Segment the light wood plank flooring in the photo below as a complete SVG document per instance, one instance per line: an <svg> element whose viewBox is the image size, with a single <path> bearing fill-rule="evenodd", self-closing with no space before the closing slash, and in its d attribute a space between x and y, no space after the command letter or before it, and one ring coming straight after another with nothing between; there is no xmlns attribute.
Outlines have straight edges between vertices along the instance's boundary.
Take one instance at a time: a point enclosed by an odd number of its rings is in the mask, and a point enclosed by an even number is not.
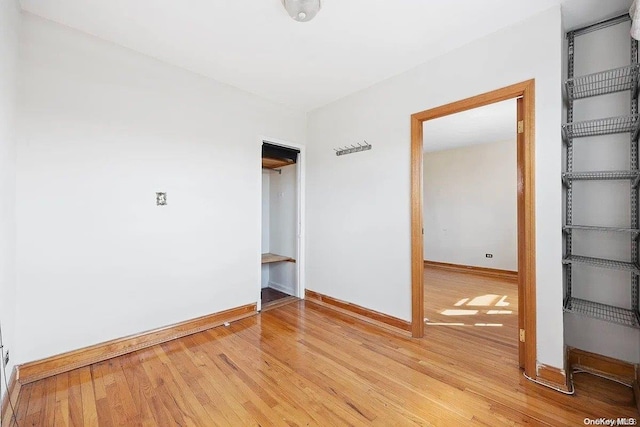
<svg viewBox="0 0 640 427"><path fill-rule="evenodd" d="M253 425L302 426L374 425L383 426L428 425L551 425L582 425L585 417L637 417L628 388L583 375L577 396L566 396L527 381L520 374L514 352L500 345L488 345L470 328L428 328L426 339L414 339L379 328L310 302L296 301L250 318L97 364L30 384L22 388L17 407L19 426L249 426Z"/></svg>
<svg viewBox="0 0 640 427"><path fill-rule="evenodd" d="M425 267L424 279L425 287L424 295L425 325L425 335L434 328L446 329L456 329L463 333L476 335L478 339L484 338L486 345L500 345L505 353L513 353L517 357L518 345L518 295L517 282L509 279L489 277L470 273L464 273L430 267Z"/></svg>

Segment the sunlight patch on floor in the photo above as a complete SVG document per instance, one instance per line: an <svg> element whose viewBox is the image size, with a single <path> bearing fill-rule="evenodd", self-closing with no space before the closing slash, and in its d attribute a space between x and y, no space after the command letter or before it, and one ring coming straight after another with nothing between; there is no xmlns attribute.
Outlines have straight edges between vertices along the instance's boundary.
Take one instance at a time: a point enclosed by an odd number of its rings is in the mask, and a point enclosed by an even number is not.
<svg viewBox="0 0 640 427"><path fill-rule="evenodd" d="M426 326L427 325L434 326L465 326L465 324L463 323L457 323L437 322L431 322L425 321Z"/></svg>
<svg viewBox="0 0 640 427"><path fill-rule="evenodd" d="M506 307L510 305L511 304L505 301L507 297L505 294L495 305L495 306L500 307Z"/></svg>
<svg viewBox="0 0 640 427"><path fill-rule="evenodd" d="M465 316L478 314L479 310L467 310L457 309L459 310L453 309L446 309L439 313L448 316Z"/></svg>
<svg viewBox="0 0 640 427"><path fill-rule="evenodd" d="M470 302L467 303L468 306L490 306L494 305L494 301L501 296L498 295L488 294L484 295L473 298Z"/></svg>
<svg viewBox="0 0 640 427"><path fill-rule="evenodd" d="M454 308L441 309L438 313L445 316L475 316L480 314L484 314L498 316L507 316L515 314L513 310L508 310L503 308L512 305L507 301L508 295L485 294L474 297L464 298L460 299L453 304ZM502 327L503 323L492 323L480 322L474 323L472 318L469 323L451 322L432 322L426 317L424 320L426 325L437 326L468 326L491 327ZM484 310L479 307L486 307ZM469 308L474 306L474 310Z"/></svg>

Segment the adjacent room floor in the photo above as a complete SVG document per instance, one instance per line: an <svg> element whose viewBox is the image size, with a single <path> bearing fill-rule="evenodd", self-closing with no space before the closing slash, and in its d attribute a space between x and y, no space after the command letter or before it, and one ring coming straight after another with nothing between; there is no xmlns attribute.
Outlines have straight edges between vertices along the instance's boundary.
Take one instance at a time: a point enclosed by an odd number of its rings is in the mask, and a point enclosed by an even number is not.
<svg viewBox="0 0 640 427"><path fill-rule="evenodd" d="M628 388L610 382L582 375L577 396L566 396L527 381L518 369L514 352L503 345L487 345L467 328L427 328L426 339L415 339L376 327L310 302L297 301L240 321L69 372L24 386L16 409L20 426L123 425L161 426L266 425L504 425L525 424L559 426L564 425L582 425L586 417L638 417Z"/></svg>
<svg viewBox="0 0 640 427"><path fill-rule="evenodd" d="M458 329L463 333L474 335L480 340L486 340L485 344L500 346L506 352L512 352L517 358L518 344L518 298L517 279L497 278L430 267L425 267L424 280L425 285L424 302L426 334L433 328Z"/></svg>

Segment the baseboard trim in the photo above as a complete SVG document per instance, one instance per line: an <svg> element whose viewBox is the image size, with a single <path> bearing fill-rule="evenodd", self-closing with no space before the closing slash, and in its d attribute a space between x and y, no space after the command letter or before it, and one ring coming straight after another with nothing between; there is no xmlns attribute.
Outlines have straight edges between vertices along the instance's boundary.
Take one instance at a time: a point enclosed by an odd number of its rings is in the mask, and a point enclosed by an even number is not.
<svg viewBox="0 0 640 427"><path fill-rule="evenodd" d="M9 380L8 385L8 389L5 395L3 396L0 413L0 418L3 426L8 426L12 425L12 416L13 414L8 402L11 401L13 408L16 408L20 393L21 385L17 380L17 368L13 367L12 374Z"/></svg>
<svg viewBox="0 0 640 427"><path fill-rule="evenodd" d="M639 413L640 413L640 366L636 366L636 378L634 382L633 389L637 408Z"/></svg>
<svg viewBox="0 0 640 427"><path fill-rule="evenodd" d="M276 282L270 281L268 283L268 287L270 287L281 292L285 293L289 295L294 295L295 297L295 289L288 288L288 287L282 284Z"/></svg>
<svg viewBox="0 0 640 427"><path fill-rule="evenodd" d="M307 289L305 292L305 299L336 310L349 315L354 316L362 320L397 329L407 332L411 332L411 323L407 321L372 310L363 307L355 304L350 303L313 291Z"/></svg>
<svg viewBox="0 0 640 427"><path fill-rule="evenodd" d="M439 262L424 260L424 266L434 268L451 271L473 274L495 278L499 278L508 280L517 281L519 272L515 271L496 269L483 267L471 266L448 263Z"/></svg>
<svg viewBox="0 0 640 427"><path fill-rule="evenodd" d="M588 372L600 375L629 384L633 384L637 379L637 375L636 370L639 368L634 364L605 356L574 348L569 347L567 350L568 357L567 358L570 369L578 368Z"/></svg>
<svg viewBox="0 0 640 427"><path fill-rule="evenodd" d="M565 392L571 392L567 378L566 371L555 367L542 364L537 364L537 380L551 387L556 388Z"/></svg>
<svg viewBox="0 0 640 427"><path fill-rule="evenodd" d="M242 319L256 314L257 305L254 303L211 314L138 334L113 340L28 363L17 366L17 379L22 385L106 360L149 347L219 326L225 323Z"/></svg>

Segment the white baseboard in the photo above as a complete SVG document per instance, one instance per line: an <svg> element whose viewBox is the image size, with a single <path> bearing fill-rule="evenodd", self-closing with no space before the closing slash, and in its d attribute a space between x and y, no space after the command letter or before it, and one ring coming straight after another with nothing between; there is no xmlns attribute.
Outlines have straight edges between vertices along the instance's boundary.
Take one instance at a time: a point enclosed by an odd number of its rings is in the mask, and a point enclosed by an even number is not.
<svg viewBox="0 0 640 427"><path fill-rule="evenodd" d="M293 286L286 286L277 282L269 281L268 287L272 288L279 291L295 296L295 290Z"/></svg>

